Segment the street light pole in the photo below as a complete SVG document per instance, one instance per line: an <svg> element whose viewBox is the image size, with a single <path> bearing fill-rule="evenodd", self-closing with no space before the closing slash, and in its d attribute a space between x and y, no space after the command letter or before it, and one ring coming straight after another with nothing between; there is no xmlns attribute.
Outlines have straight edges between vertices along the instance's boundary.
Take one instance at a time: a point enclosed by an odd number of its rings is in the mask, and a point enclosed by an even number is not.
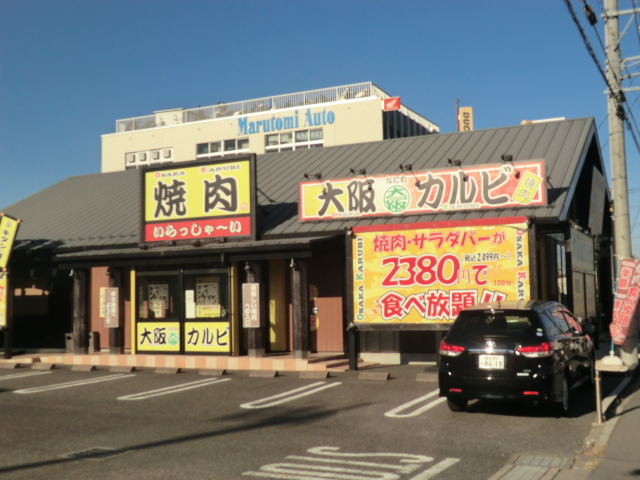
<svg viewBox="0 0 640 480"><path fill-rule="evenodd" d="M619 28L619 21L618 0L605 0L604 4L605 18L605 38L607 63L608 101L608 108L610 155L612 182L613 204L614 250L617 265L623 257L632 258L627 176L624 129L625 113L623 104L624 96L622 85L621 58ZM638 330L634 319L632 319L627 338L622 346L620 356L624 364L630 367L635 367L638 363L638 351L637 346Z"/></svg>

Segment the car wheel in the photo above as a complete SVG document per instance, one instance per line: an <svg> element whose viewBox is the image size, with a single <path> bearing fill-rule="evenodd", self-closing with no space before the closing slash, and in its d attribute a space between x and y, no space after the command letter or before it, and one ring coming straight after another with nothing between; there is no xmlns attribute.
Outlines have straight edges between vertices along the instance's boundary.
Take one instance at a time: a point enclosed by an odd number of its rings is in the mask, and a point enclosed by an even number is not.
<svg viewBox="0 0 640 480"><path fill-rule="evenodd" d="M570 407L570 391L569 382L567 376L565 375L562 380L561 392L561 396L560 400L554 404L555 409L558 416L565 416L568 414Z"/></svg>
<svg viewBox="0 0 640 480"><path fill-rule="evenodd" d="M466 399L455 398L447 397L447 404L449 409L454 412L461 412L466 410L468 404L468 400Z"/></svg>

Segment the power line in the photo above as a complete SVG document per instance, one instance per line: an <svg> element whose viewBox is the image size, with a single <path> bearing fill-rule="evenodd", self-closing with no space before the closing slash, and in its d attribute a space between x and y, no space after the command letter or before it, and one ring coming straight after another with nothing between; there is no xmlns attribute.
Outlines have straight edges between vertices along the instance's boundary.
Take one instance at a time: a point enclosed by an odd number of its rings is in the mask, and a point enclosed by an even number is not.
<svg viewBox="0 0 640 480"><path fill-rule="evenodd" d="M615 103L617 116L622 120L633 140L637 150L640 154L640 142L636 134L636 131L640 133L635 118L631 109L625 107L625 97L621 82L617 75L613 75L618 87L616 90L613 89L605 72L600 64L591 44L574 10L570 0L564 0L571 17L581 36L587 50L604 81L608 89L610 95L613 99ZM597 19L593 10L586 2L585 0L581 0L584 5L584 10L589 22L593 27L597 37L604 51L605 61L609 68L611 69L610 59L597 30L595 26Z"/></svg>

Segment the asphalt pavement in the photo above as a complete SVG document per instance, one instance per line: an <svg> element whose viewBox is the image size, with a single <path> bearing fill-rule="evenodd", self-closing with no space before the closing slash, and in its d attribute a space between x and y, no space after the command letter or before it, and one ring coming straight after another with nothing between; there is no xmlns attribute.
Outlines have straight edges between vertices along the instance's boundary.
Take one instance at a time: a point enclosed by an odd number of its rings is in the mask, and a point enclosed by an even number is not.
<svg viewBox="0 0 640 480"><path fill-rule="evenodd" d="M640 459L638 455L638 449L640 441L640 368L636 368L632 375L628 376L629 382L627 387L623 389L613 405L614 409L611 413L612 417L606 421L607 426L602 433L605 441L599 448L596 444L592 449L585 452L586 458L592 457L592 462L586 464L590 471L587 477L562 477L562 480L578 480L584 478L590 480L604 480L634 478L640 477Z"/></svg>
<svg viewBox="0 0 640 480"><path fill-rule="evenodd" d="M612 480L640 477L640 460L637 453L640 428L640 367L636 367L633 371L625 373L617 372L599 372L603 383L616 388L607 388L603 396L602 407L602 416L599 422L596 414L582 451L577 452L573 460L561 457L545 456L523 453L515 455L497 472L487 480ZM380 366L359 371L345 372L344 375L368 376L374 379L401 378L408 375L418 380L433 381L436 377L435 368L431 367L402 365L404 366ZM598 359L608 354L606 346L598 350Z"/></svg>
<svg viewBox="0 0 640 480"><path fill-rule="evenodd" d="M487 480L614 480L640 477L640 460L638 455L640 424L640 365L634 369L625 373L615 372L599 372L600 377L609 384L613 382L616 386L602 396L602 416L599 420L596 414L589 435L585 438L583 451L577 452L574 461L569 461L565 458L519 454L511 458L505 466ZM600 349L597 356L601 358L608 353Z"/></svg>

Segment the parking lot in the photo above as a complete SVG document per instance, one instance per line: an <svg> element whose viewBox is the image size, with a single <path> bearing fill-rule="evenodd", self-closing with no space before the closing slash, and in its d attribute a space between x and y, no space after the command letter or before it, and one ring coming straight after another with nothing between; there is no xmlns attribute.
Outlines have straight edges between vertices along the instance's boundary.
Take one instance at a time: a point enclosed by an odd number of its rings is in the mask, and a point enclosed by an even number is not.
<svg viewBox="0 0 640 480"><path fill-rule="evenodd" d="M438 395L436 376L425 372L425 366L412 365L379 369L378 376L349 371L326 378L305 378L297 373L268 377L249 372L231 372L217 377L190 372L171 375L144 371L120 373L107 370L75 371L68 368L40 371L27 368L0 371L0 404L3 412L0 422L4 447L0 453L0 471L5 479L85 478L89 475L107 479L133 475L137 478L197 478L234 479L246 477L289 478L368 478L420 480L432 478L489 478L515 454L528 453L571 458L579 449L594 419L595 402L591 390L578 391L570 417L558 419L545 408L511 403L473 402L465 413L451 413Z"/></svg>

